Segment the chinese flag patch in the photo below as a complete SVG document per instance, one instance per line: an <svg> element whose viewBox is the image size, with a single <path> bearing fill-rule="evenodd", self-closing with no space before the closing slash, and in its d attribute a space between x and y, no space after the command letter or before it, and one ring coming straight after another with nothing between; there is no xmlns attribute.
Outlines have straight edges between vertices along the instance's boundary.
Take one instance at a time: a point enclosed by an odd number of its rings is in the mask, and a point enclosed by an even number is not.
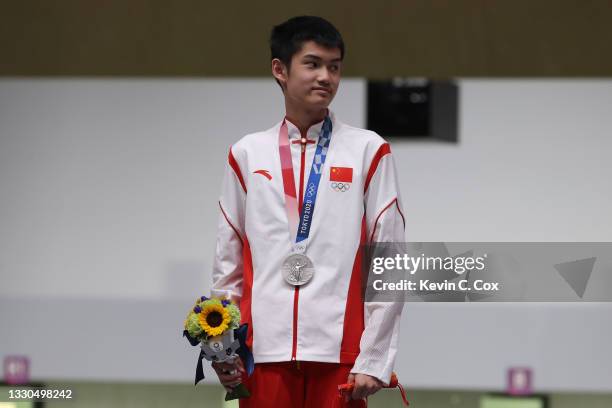
<svg viewBox="0 0 612 408"><path fill-rule="evenodd" d="M350 183L352 182L353 170L352 168L344 167L331 167L330 172L330 181Z"/></svg>

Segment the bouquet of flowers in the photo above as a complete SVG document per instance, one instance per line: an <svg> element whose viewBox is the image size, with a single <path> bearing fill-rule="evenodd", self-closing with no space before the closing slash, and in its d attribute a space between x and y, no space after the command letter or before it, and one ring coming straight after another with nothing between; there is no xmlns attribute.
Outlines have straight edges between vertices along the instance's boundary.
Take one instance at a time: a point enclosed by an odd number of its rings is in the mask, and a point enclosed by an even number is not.
<svg viewBox="0 0 612 408"><path fill-rule="evenodd" d="M237 358L241 358L248 374L253 372L253 358L246 344L246 333L248 328L246 324L240 325L241 316L238 307L230 301L225 299L209 298L202 296L196 300L195 305L190 311L185 321L183 335L193 347L200 344L201 350L196 371L195 385L204 378L202 363L203 358L213 362L224 362L233 363ZM239 384L226 395L225 400L248 397L250 394L243 384Z"/></svg>

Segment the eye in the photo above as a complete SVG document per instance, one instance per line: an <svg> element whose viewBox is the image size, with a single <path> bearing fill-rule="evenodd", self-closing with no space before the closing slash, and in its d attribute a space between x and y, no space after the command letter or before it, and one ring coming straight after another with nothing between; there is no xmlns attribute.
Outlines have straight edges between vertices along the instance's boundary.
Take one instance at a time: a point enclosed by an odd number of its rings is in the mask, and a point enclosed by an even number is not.
<svg viewBox="0 0 612 408"><path fill-rule="evenodd" d="M339 66L337 65L331 65L329 69L331 70L329 71L336 72L339 70Z"/></svg>
<svg viewBox="0 0 612 408"><path fill-rule="evenodd" d="M306 66L310 68L315 68L317 67L317 63L313 61L308 61L310 62L306 62Z"/></svg>

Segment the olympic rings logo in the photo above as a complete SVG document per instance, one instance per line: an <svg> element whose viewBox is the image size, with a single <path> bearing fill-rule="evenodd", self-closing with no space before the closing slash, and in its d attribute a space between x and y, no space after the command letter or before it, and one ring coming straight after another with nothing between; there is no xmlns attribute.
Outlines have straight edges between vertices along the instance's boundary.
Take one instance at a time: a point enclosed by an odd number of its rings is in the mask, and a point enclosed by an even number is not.
<svg viewBox="0 0 612 408"><path fill-rule="evenodd" d="M310 184L308 187L308 188L307 192L309 196L312 196L314 194L315 190L315 186L314 184Z"/></svg>
<svg viewBox="0 0 612 408"><path fill-rule="evenodd" d="M331 182L331 187L334 191L341 192L345 192L349 190L350 188L350 183L336 182Z"/></svg>

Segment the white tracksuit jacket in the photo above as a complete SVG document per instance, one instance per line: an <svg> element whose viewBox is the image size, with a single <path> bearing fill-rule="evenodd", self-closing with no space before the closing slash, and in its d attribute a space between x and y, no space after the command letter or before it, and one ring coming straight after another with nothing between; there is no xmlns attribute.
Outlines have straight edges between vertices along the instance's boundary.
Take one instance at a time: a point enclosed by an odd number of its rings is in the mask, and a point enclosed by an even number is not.
<svg viewBox="0 0 612 408"><path fill-rule="evenodd" d="M231 147L219 202L220 212L217 243L212 276L212 296L227 296L239 303L243 322L249 323L248 341L256 363L297 360L354 364L351 372L371 375L388 384L397 350L401 303L363 303L362 294L360 242L404 242L404 223L395 167L388 143L374 132L352 127L340 122L330 113L333 126L332 136L320 183L306 255L313 261L315 272L311 282L297 289L285 282L281 273L281 265L291 249L296 236L290 237L287 216L285 211L283 183L278 148L278 135L282 121L270 129L245 136ZM287 121L298 201L302 201L322 123L314 124L307 132L307 139L315 142L305 142L297 127ZM353 173L350 187L341 189L330 181L331 167L351 168Z"/></svg>

